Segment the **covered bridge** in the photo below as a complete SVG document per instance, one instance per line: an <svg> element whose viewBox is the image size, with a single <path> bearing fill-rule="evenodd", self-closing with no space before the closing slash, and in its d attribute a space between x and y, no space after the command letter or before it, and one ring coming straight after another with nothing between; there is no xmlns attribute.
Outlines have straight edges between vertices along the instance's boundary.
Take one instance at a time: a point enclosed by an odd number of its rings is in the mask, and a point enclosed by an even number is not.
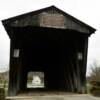
<svg viewBox="0 0 100 100"><path fill-rule="evenodd" d="M18 16L4 20L2 22L10 38L11 43L10 46L11 46L10 51L10 61L9 90L9 95L13 95L13 96L21 92L22 91L27 91L27 76L29 72L43 72L44 74L44 88L40 89L42 91L56 91L77 92L84 92L86 88L85 84L86 82L86 72L87 56L88 42L88 38L91 34L95 32L95 29L88 25L78 20L72 16L55 7L56 6L52 6L32 12ZM39 90L39 88L33 88L33 91Z"/></svg>

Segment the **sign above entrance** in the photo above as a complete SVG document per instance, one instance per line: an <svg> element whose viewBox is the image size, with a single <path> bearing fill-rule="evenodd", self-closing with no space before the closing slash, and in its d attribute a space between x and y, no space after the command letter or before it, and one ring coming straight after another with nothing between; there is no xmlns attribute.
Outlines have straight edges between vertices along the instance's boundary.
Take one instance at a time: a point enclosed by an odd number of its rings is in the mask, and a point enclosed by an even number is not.
<svg viewBox="0 0 100 100"><path fill-rule="evenodd" d="M65 25L65 17L61 14L54 14L42 13L40 17L40 26L44 27L48 27L59 28L66 28Z"/></svg>

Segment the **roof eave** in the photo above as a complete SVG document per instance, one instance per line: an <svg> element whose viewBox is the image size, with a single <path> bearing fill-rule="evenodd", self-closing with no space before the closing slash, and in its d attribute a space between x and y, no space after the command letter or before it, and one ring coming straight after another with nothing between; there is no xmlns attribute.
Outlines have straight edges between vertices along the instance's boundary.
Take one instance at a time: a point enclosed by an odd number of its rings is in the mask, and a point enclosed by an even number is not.
<svg viewBox="0 0 100 100"><path fill-rule="evenodd" d="M91 35L91 34L95 33L96 29L87 24L72 16L62 10L61 10L53 5L45 8L44 8L34 11L27 13L17 16L13 17L8 19L2 20L2 22L7 32L9 31L7 31L7 27L9 27L8 22L8 21L12 21L16 19L19 19L25 16L28 16L30 14L34 14L32 13L36 14L40 13L44 11L46 11L50 9L54 9L58 10L58 11L66 16L67 16L71 18L71 20L75 21L75 22L89 30L89 34ZM9 34L10 33L8 33L8 34Z"/></svg>

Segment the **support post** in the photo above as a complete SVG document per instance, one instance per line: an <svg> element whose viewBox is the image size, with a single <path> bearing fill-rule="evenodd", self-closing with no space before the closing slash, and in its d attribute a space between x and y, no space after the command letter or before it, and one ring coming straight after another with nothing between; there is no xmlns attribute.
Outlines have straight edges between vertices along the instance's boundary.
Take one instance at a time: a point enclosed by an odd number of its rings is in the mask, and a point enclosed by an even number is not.
<svg viewBox="0 0 100 100"><path fill-rule="evenodd" d="M10 66L9 79L8 93L9 96L15 96L19 90L19 85L20 85L19 81L20 73L19 75L20 65L19 60L21 59L17 58L14 58L13 54L14 56L14 44L12 43L15 43L11 41L10 55Z"/></svg>
<svg viewBox="0 0 100 100"><path fill-rule="evenodd" d="M87 92L86 81L86 72L87 64L87 60L88 48L88 36L86 36L84 42L84 46L83 59L83 69L82 73L83 71L83 76L82 89L82 93L86 93Z"/></svg>

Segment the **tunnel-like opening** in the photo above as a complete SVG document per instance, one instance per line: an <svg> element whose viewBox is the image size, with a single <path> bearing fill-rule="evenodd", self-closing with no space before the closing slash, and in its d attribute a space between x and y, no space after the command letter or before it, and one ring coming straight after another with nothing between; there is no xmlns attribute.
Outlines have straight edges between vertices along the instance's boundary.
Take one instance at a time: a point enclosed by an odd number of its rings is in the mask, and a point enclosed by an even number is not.
<svg viewBox="0 0 100 100"><path fill-rule="evenodd" d="M26 29L21 32L26 33L27 33L25 36L24 34L24 38L21 51L22 59L22 69L26 70L26 73L31 72L43 72L45 76L44 80L44 84L45 84L42 90L46 90L61 91L69 91L76 90L77 87L75 81L77 80L73 79L77 77L77 53L79 48L78 46L80 42L79 38L75 39L72 35L73 33L73 36L79 34L75 31L67 30L68 31L63 30L42 28L38 29L37 27L36 29L30 28L29 29L25 28ZM40 88L31 88L35 90L38 89ZM76 32L76 34L74 33ZM28 34L28 36L26 35Z"/></svg>

